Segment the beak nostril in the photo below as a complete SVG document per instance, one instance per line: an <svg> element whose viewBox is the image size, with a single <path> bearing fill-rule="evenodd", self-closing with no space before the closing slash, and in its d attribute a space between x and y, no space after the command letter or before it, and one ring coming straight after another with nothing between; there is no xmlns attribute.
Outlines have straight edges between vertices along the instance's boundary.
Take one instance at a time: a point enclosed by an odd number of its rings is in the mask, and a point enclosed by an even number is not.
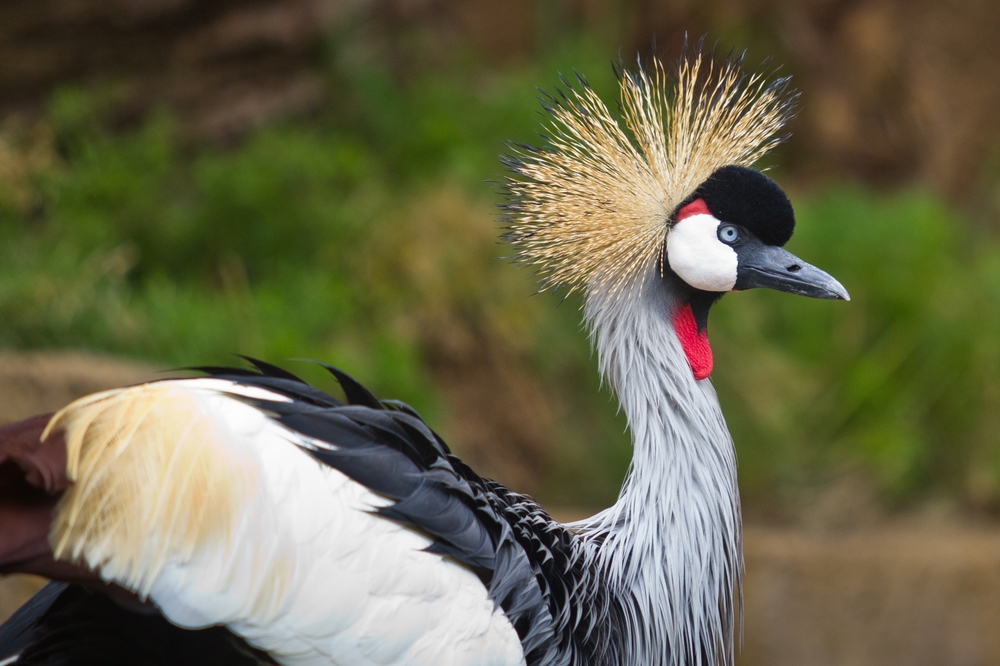
<svg viewBox="0 0 1000 666"><path fill-rule="evenodd" d="M797 272L801 270L801 266L797 264L792 264L786 268L787 271L792 272Z"/></svg>

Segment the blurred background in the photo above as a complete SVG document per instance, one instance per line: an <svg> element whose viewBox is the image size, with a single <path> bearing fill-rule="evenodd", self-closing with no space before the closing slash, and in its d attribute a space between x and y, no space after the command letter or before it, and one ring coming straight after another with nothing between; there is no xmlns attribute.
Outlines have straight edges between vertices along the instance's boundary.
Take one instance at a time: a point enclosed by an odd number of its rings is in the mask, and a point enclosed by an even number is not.
<svg viewBox="0 0 1000 666"><path fill-rule="evenodd" d="M744 664L1000 664L1000 331L1000 41L1000 12L987 0L218 0L7 0L0 5L0 349L0 417L11 419L54 408L79 393L153 376L158 368L237 362L236 352L279 363L334 391L322 372L288 358L314 358L339 365L380 394L412 403L477 470L533 495L559 516L576 517L613 503L629 461L629 438L580 327L578 301L536 292L533 274L503 261L495 206L504 140L539 143L538 91L579 70L610 104L617 96L611 61L680 54L685 35L706 36L720 54L745 50L751 67L770 58L803 94L791 137L765 163L794 200L799 223L790 250L834 274L852 293L850 304L817 302L759 291L724 298L713 311L710 332L717 363L713 378L737 445L747 530L747 583ZM7 606L19 598L7 582Z"/></svg>

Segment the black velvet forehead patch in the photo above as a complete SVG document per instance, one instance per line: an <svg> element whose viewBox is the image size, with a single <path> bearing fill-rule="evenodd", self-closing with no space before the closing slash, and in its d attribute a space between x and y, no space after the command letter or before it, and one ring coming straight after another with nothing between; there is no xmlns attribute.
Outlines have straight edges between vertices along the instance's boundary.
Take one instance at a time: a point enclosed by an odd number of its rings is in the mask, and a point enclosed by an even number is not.
<svg viewBox="0 0 1000 666"><path fill-rule="evenodd" d="M703 199L714 216L721 221L743 226L766 244L782 246L792 237L795 223L793 208L787 196L775 182L760 172L746 167L736 166L725 166L715 171L696 191L689 200Z"/></svg>

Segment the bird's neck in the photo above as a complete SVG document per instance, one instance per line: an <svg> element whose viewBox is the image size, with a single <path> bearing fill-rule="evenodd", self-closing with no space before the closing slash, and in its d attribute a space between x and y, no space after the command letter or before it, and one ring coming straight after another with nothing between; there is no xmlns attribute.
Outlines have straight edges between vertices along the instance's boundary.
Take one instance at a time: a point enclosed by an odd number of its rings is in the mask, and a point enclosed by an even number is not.
<svg viewBox="0 0 1000 666"><path fill-rule="evenodd" d="M605 579L625 603L636 607L624 617L642 618L641 626L625 627L626 649L636 663L663 664L732 663L734 618L742 569L741 524L734 449L714 390L708 380L696 381L675 333L671 315L679 302L654 271L637 299L589 297L585 313L598 350L602 373L614 387L628 421L634 447L631 468L617 503L580 526L590 535Z"/></svg>

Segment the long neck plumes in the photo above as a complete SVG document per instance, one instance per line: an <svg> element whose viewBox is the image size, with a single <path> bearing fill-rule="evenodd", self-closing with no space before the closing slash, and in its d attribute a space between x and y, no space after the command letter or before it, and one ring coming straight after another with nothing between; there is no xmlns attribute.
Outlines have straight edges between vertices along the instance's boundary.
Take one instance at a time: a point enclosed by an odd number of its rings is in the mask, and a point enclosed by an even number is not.
<svg viewBox="0 0 1000 666"><path fill-rule="evenodd" d="M602 373L611 383L626 414L634 443L634 456L626 482L616 505L578 525L604 580L623 604L623 650L631 663L693 666L733 662L734 613L742 570L741 525L734 450L711 382L695 380L670 322L676 299L654 268L639 293L629 299L590 292L584 312L597 346Z"/></svg>

